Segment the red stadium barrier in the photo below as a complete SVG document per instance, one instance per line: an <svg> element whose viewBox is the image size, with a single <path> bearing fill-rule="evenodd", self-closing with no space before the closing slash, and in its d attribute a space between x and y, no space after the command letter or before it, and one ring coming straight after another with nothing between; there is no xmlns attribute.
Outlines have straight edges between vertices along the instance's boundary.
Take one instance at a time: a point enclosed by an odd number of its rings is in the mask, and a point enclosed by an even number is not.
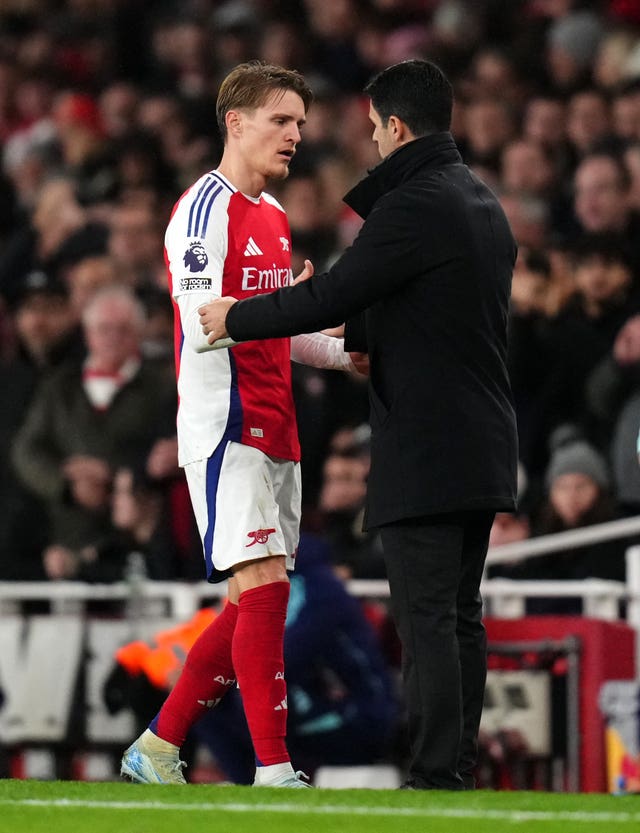
<svg viewBox="0 0 640 833"><path fill-rule="evenodd" d="M513 620L489 618L485 621L489 642L494 644L510 642L539 642L546 639L557 640L572 636L580 640L581 646L579 678L579 692L580 770L579 788L581 792L607 792L605 736L605 724L598 705L598 699L601 686L607 680L635 679L635 630L621 622L608 622L580 617L540 616Z"/></svg>

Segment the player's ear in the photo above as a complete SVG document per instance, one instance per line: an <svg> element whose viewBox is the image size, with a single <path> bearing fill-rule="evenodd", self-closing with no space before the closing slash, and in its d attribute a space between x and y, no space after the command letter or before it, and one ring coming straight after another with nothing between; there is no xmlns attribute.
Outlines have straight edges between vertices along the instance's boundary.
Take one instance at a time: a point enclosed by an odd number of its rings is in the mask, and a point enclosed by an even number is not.
<svg viewBox="0 0 640 833"><path fill-rule="evenodd" d="M240 111L230 110L226 114L225 119L228 135L239 136L242 131L242 115Z"/></svg>

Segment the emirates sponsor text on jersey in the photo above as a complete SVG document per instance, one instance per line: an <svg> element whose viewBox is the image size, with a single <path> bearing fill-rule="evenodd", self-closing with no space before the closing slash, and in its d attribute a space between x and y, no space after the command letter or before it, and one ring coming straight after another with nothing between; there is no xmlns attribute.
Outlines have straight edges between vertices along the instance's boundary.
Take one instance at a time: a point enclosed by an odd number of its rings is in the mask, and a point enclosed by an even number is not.
<svg viewBox="0 0 640 833"><path fill-rule="evenodd" d="M293 282L293 274L290 267L283 268L277 267L274 262L271 268L265 269L261 269L251 266L246 266L242 267L242 291L272 290L289 285Z"/></svg>

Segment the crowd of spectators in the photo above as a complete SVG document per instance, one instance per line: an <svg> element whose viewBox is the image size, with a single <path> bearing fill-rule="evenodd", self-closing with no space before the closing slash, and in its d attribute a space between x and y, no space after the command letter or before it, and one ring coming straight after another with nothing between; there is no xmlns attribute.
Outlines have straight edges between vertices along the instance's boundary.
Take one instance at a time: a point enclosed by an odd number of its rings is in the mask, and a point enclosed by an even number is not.
<svg viewBox="0 0 640 833"><path fill-rule="evenodd" d="M497 192L519 244L510 323L510 365L521 440L522 497L519 515L496 519L493 544L639 512L640 486L636 444L640 422L640 8L625 0L155 0L4 0L0 9L0 371L4 396L0 419L0 579L57 579L114 580L122 576L128 549L144 553L150 577L195 580L203 575L197 536L176 454L172 316L163 260L163 232L173 204L187 185L218 162L222 149L214 118L218 84L234 64L256 58L300 69L316 93L289 178L274 188L292 227L294 274L309 257L319 273L356 235L360 220L342 202L342 195L377 161L362 86L375 71L404 58L427 57L439 63L455 84L456 102L452 131L466 162ZM360 532L368 464L366 382L354 377L295 365L293 371L303 455L304 529L326 535L343 576L380 577L382 569L377 536ZM621 576L622 545L546 564L544 577Z"/></svg>

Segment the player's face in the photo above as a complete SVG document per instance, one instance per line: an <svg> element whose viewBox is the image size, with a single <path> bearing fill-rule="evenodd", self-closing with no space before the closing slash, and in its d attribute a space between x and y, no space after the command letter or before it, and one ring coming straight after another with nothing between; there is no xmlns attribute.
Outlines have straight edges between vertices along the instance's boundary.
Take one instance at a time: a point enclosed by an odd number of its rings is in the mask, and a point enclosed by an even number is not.
<svg viewBox="0 0 640 833"><path fill-rule="evenodd" d="M301 129L305 121L304 103L298 94L287 89L284 93L278 91L271 96L264 105L254 110L241 112L241 132L240 146L245 162L253 171L267 179L285 179L289 171L289 164L296 151L296 147L301 138Z"/></svg>

